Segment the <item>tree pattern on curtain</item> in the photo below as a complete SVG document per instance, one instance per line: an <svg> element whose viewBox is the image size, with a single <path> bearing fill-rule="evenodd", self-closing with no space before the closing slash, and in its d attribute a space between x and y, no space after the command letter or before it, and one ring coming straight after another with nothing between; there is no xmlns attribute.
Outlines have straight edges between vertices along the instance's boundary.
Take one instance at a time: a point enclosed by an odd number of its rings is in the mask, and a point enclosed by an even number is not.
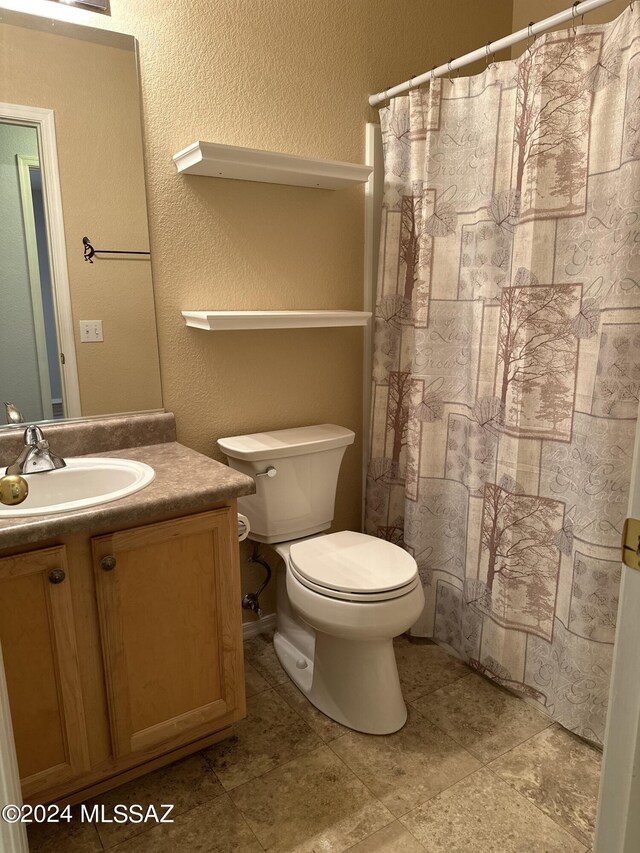
<svg viewBox="0 0 640 853"><path fill-rule="evenodd" d="M367 531L405 547L417 560L428 603L414 631L451 647L480 672L534 700L564 726L598 743L603 739L620 576L619 545L627 504L640 383L640 4L608 24L548 34L534 42L518 60L494 64L477 77L436 80L431 87L394 100L381 113L386 173L374 342L372 439L367 489Z"/></svg>

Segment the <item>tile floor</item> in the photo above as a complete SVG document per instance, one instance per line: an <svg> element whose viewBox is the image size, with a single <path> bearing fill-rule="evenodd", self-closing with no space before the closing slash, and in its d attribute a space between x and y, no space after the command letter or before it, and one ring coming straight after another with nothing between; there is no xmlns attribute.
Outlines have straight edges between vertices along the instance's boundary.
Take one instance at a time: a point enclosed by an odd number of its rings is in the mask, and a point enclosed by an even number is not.
<svg viewBox="0 0 640 853"><path fill-rule="evenodd" d="M229 740L123 786L98 799L102 803L175 803L175 824L150 828L144 825L76 824L66 828L40 827L30 834L31 851L66 853L107 850L122 853L247 853L266 851L286 853L525 853L583 853L591 848L601 755L518 699L480 677L432 643L398 639L396 647L404 693L409 705L409 720L401 732L387 737L372 737L350 731L316 711L292 685L276 659L269 635L261 635L246 642L248 715Z"/></svg>

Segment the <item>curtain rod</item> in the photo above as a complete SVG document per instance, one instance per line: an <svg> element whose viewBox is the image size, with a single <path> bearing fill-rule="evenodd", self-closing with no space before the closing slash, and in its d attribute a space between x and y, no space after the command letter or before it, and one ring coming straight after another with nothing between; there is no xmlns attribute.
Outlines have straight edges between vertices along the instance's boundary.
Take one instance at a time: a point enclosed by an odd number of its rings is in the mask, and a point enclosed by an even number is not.
<svg viewBox="0 0 640 853"><path fill-rule="evenodd" d="M439 77L510 47L520 42L561 25L609 3L614 0L584 0L561 12L518 31L495 42L489 42L486 46L460 57L400 84L369 97L369 105L375 106L392 97L410 90L435 78ZM629 5L633 6L633 0Z"/></svg>

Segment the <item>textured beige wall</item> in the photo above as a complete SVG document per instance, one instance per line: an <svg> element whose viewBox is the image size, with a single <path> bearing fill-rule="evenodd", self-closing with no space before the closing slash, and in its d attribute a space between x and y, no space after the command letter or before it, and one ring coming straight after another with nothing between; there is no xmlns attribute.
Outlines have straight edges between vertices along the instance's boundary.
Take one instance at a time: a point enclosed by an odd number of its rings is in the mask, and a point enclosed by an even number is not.
<svg viewBox="0 0 640 853"><path fill-rule="evenodd" d="M0 25L0 101L49 108L55 110L56 132L82 411L85 416L162 407L151 271L149 260L113 260L104 257L90 265L83 261L81 238L87 233L97 247L147 249L148 237L136 58L134 51L16 26ZM104 343L80 344L78 320L103 319Z"/></svg>
<svg viewBox="0 0 640 853"><path fill-rule="evenodd" d="M571 0L513 0L513 31L524 28L532 21L539 21L573 6ZM613 0L611 3L584 16L584 24L594 24L603 23L611 20L624 10L629 4L629 0ZM526 45L514 45L513 52L514 57L521 54ZM580 25L581 19L576 22ZM567 28L567 24L561 28Z"/></svg>
<svg viewBox="0 0 640 853"><path fill-rule="evenodd" d="M140 42L148 201L164 405L176 414L179 439L189 446L221 459L214 440L223 435L331 421L362 432L362 330L354 329L205 333L183 327L180 309L361 308L363 296L363 189L329 192L176 175L170 156L196 139L358 162L364 159L365 123L378 115L368 107L367 96L510 31L513 5L505 0L428 0L173 0L111 0L112 18L35 0L21 8L134 34ZM336 507L336 527L358 527L360 520L360 441L346 452Z"/></svg>

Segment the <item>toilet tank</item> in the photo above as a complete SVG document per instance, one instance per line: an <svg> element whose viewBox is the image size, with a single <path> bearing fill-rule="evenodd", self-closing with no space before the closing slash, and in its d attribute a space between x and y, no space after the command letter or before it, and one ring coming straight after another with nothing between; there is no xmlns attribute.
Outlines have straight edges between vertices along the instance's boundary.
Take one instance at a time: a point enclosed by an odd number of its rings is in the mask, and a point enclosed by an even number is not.
<svg viewBox="0 0 640 853"><path fill-rule="evenodd" d="M254 478L256 485L256 494L238 499L238 510L249 518L251 529L250 538L260 542L273 543L298 539L327 529L333 520L336 491L340 466L346 447L354 442L355 432L330 423L219 439L218 444L228 458L230 466ZM275 476L267 476L267 469L275 469Z"/></svg>

